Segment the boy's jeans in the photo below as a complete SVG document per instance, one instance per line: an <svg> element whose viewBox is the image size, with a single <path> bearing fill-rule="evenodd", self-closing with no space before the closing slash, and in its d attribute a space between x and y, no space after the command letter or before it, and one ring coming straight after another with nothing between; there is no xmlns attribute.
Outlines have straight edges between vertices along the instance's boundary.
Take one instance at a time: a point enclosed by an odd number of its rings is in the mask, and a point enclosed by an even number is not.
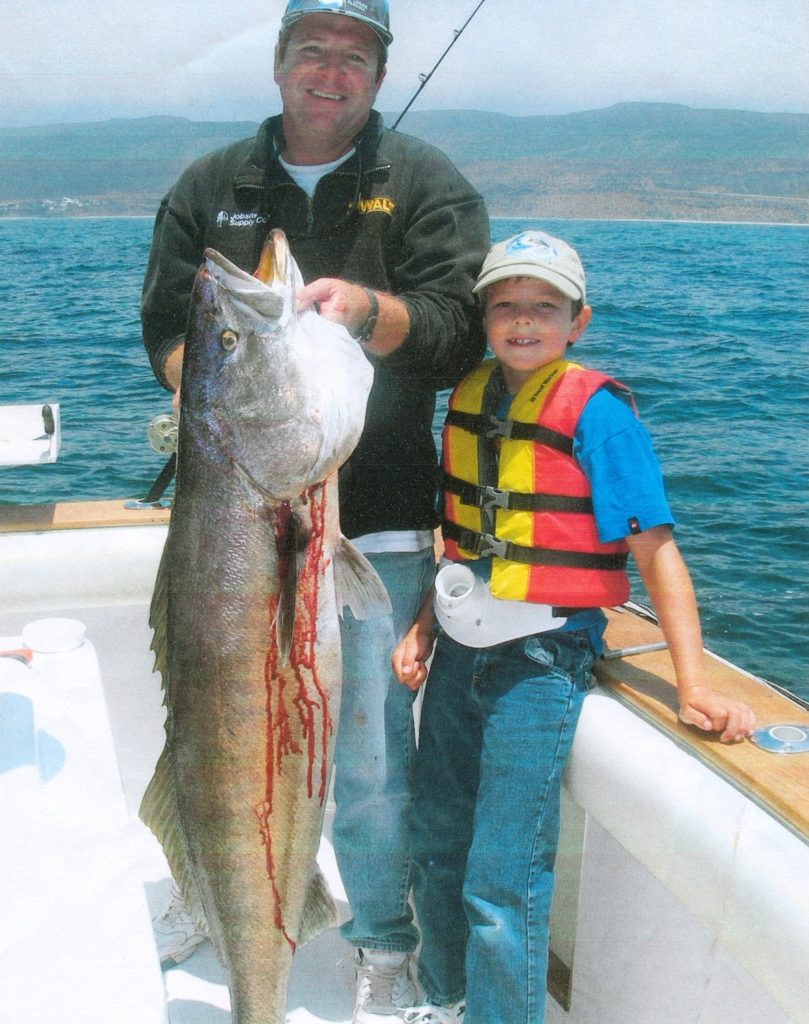
<svg viewBox="0 0 809 1024"><path fill-rule="evenodd" d="M346 608L342 626L343 662L343 686L335 755L335 790L336 812L333 830L334 847L341 878L350 903L353 918L342 926L342 933L354 946L410 953L419 942L408 901L411 871L409 833L412 810L412 776L415 748L412 706L414 693L396 681L389 662L395 645L409 628L434 577L434 556L432 548L417 552L371 554L367 556L382 579L392 602L393 614L358 622Z"/></svg>
<svg viewBox="0 0 809 1024"><path fill-rule="evenodd" d="M544 1018L549 915L558 835L561 779L588 682L593 655L586 631L542 633L480 651L462 646L442 634L437 643L421 713L413 830L414 894L423 941L418 974L430 1002L447 1006L466 996L466 1024L541 1024Z"/></svg>

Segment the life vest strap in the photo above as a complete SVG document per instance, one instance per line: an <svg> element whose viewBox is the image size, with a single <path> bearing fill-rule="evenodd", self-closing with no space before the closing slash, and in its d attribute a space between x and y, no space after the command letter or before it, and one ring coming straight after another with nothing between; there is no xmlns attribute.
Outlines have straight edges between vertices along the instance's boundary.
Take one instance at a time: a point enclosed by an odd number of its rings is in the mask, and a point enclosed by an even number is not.
<svg viewBox="0 0 809 1024"><path fill-rule="evenodd" d="M442 531L445 538L456 542L461 549L471 552L478 557L489 557L494 556L505 560L525 564L562 567L578 569L595 569L605 571L625 569L628 557L626 552L603 554L522 546L498 538L490 534L478 533L445 520L442 523Z"/></svg>
<svg viewBox="0 0 809 1024"><path fill-rule="evenodd" d="M526 440L545 445L568 455L573 455L573 438L538 424L500 418L492 414L486 415L471 413L450 409L446 415L446 425L459 427L470 433L491 439L499 437L514 440Z"/></svg>
<svg viewBox="0 0 809 1024"><path fill-rule="evenodd" d="M560 495L552 495L510 491L491 486L476 485L449 474L443 474L443 485L445 490L459 497L461 503L490 511L496 508L518 511L575 513L592 514L593 506L591 498Z"/></svg>

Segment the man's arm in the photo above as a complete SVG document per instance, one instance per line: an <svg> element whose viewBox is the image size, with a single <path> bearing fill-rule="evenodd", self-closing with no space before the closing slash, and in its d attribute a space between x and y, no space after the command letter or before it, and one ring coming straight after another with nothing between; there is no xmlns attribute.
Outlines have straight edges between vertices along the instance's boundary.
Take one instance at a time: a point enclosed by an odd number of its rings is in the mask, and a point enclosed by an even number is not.
<svg viewBox="0 0 809 1024"><path fill-rule="evenodd" d="M162 201L156 217L141 299L141 316L144 344L157 380L169 390L176 391L179 386L182 350L193 284L201 262L204 245L199 227L195 224L186 192L187 187L182 179Z"/></svg>
<svg viewBox="0 0 809 1024"><path fill-rule="evenodd" d="M393 170L389 186L394 209L379 239L374 242L376 227L368 226L370 250L379 247L366 264L358 264L311 282L303 291L303 305L317 300L322 314L343 323L354 337L368 316L369 302L365 288L372 288L379 306L378 320L372 338L365 344L369 354L384 358L387 368L402 378L418 379L426 388L451 387L484 356L485 342L477 302L472 292L482 260L489 248L489 224L483 200L446 157L431 146L388 132L377 159L391 162Z"/></svg>

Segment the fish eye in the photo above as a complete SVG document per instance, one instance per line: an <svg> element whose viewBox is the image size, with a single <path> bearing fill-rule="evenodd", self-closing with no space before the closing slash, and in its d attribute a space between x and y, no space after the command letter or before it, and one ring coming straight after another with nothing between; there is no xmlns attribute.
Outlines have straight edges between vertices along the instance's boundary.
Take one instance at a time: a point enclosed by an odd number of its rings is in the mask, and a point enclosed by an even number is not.
<svg viewBox="0 0 809 1024"><path fill-rule="evenodd" d="M233 351L236 347L238 343L238 334L230 328L225 328L220 335L220 344L223 350L227 352Z"/></svg>

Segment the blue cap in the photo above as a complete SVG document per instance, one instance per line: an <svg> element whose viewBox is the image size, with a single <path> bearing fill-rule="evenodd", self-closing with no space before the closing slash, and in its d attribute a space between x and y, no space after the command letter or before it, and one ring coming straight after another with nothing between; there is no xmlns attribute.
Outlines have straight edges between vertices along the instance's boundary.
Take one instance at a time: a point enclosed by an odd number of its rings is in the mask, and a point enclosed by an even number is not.
<svg viewBox="0 0 809 1024"><path fill-rule="evenodd" d="M288 28L303 16L318 13L329 13L350 17L369 25L379 38L385 48L391 43L393 38L389 28L388 0L291 0L288 4L281 23L283 29Z"/></svg>

